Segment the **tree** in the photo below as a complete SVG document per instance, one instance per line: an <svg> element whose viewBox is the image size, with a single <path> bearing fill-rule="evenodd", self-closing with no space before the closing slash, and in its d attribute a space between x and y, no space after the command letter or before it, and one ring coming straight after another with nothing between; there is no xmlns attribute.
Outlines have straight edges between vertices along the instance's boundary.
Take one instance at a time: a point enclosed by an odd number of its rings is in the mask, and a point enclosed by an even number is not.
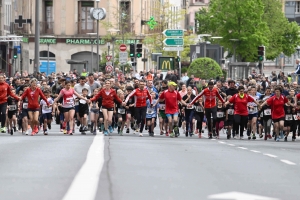
<svg viewBox="0 0 300 200"><path fill-rule="evenodd" d="M188 76L195 75L193 76L198 77L202 79L214 79L219 76L219 77L223 76L223 73L221 68L217 62L210 58L198 58L193 61L188 69Z"/></svg>

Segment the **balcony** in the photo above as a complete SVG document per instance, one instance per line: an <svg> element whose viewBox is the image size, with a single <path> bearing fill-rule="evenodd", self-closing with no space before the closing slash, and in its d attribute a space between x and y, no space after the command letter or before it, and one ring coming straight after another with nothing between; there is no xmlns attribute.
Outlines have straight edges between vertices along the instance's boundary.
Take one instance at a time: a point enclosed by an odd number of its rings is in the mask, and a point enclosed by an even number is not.
<svg viewBox="0 0 300 200"><path fill-rule="evenodd" d="M23 35L24 34L28 34L29 32L29 25L27 24L23 24L23 27L21 28L19 28L18 24L11 23L10 30L11 33Z"/></svg>
<svg viewBox="0 0 300 200"><path fill-rule="evenodd" d="M54 27L53 29L54 24L53 22L49 22L43 21L44 22L40 22L40 34L53 34L54 32Z"/></svg>

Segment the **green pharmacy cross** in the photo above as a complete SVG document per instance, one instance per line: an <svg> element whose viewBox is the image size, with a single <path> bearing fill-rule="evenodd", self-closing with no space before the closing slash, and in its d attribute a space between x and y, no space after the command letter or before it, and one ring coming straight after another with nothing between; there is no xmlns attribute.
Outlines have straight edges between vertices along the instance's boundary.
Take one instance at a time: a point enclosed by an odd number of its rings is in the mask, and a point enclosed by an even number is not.
<svg viewBox="0 0 300 200"><path fill-rule="evenodd" d="M149 21L147 23L149 27L151 30L155 28L154 27L158 24L157 23L154 18L154 17L151 16Z"/></svg>

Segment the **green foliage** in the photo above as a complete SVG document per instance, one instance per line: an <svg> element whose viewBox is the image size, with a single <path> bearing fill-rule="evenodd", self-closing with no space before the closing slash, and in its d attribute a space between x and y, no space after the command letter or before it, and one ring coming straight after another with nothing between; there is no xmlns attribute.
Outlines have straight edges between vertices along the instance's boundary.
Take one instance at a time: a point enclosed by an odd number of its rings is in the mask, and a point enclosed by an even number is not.
<svg viewBox="0 0 300 200"><path fill-rule="evenodd" d="M187 72L188 70L188 68L187 67L183 67L182 69L181 67L181 72L182 74Z"/></svg>
<svg viewBox="0 0 300 200"><path fill-rule="evenodd" d="M223 76L223 72L222 72L221 68L217 62L210 58L198 58L193 61L188 69L188 76L194 75L196 77L203 79L214 79L218 76Z"/></svg>
<svg viewBox="0 0 300 200"><path fill-rule="evenodd" d="M295 22L288 22L288 21L282 12L282 0L276 0L212 0L208 10L202 9L196 14L196 19L199 26L198 29L198 34L208 33L214 36L221 36L224 38L219 41L220 44L229 49L230 53L234 53L234 47L236 47L237 61L257 61L257 47L261 45L266 46L266 55L267 59L274 59L282 52L289 56L295 52L295 48L300 44L299 27ZM239 39L235 42L231 41L230 39Z"/></svg>

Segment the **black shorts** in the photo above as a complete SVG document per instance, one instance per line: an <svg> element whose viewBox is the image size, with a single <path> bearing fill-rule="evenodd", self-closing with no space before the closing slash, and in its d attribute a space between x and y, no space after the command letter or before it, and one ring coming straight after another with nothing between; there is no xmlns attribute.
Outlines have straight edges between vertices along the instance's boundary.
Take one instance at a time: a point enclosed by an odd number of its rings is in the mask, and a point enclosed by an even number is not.
<svg viewBox="0 0 300 200"><path fill-rule="evenodd" d="M121 118L122 118L122 119L125 123L126 119L126 114L118 114L118 119Z"/></svg>
<svg viewBox="0 0 300 200"><path fill-rule="evenodd" d="M148 121L152 121L152 119L157 119L154 117L152 118L146 118L147 123Z"/></svg>
<svg viewBox="0 0 300 200"><path fill-rule="evenodd" d="M42 114L43 121L44 120L51 120L52 118L52 113L46 113Z"/></svg>
<svg viewBox="0 0 300 200"><path fill-rule="evenodd" d="M79 117L82 117L80 118L84 117L85 113L87 116L89 114L89 110L87 109L85 110L79 110Z"/></svg>
<svg viewBox="0 0 300 200"><path fill-rule="evenodd" d="M22 120L25 116L26 117L29 119L27 108L26 110L22 110L21 115Z"/></svg>
<svg viewBox="0 0 300 200"><path fill-rule="evenodd" d="M134 115L134 108L132 107L128 109L126 109L126 113L129 114Z"/></svg>
<svg viewBox="0 0 300 200"><path fill-rule="evenodd" d="M28 108L28 110L27 108L28 112L39 112L41 110L39 109L32 109Z"/></svg>
<svg viewBox="0 0 300 200"><path fill-rule="evenodd" d="M108 111L114 111L114 108L107 108L102 106L102 110L105 109Z"/></svg>
<svg viewBox="0 0 300 200"><path fill-rule="evenodd" d="M104 116L102 112L99 112L99 119L102 118L104 118Z"/></svg>
<svg viewBox="0 0 300 200"><path fill-rule="evenodd" d="M8 111L8 115L7 113L8 119L12 119L13 115L16 115L17 113L17 111Z"/></svg>
<svg viewBox="0 0 300 200"><path fill-rule="evenodd" d="M224 122L224 126L233 126L233 119L228 119L228 120Z"/></svg>
<svg viewBox="0 0 300 200"><path fill-rule="evenodd" d="M285 121L285 118L283 116L282 118L274 119L271 120L275 123L276 123L280 121Z"/></svg>
<svg viewBox="0 0 300 200"><path fill-rule="evenodd" d="M284 127L292 127L292 126L294 122L293 120L287 121L286 119L284 122Z"/></svg>
<svg viewBox="0 0 300 200"><path fill-rule="evenodd" d="M69 107L71 108L63 108L63 113L68 112L71 110L75 110L75 108L73 107Z"/></svg>

